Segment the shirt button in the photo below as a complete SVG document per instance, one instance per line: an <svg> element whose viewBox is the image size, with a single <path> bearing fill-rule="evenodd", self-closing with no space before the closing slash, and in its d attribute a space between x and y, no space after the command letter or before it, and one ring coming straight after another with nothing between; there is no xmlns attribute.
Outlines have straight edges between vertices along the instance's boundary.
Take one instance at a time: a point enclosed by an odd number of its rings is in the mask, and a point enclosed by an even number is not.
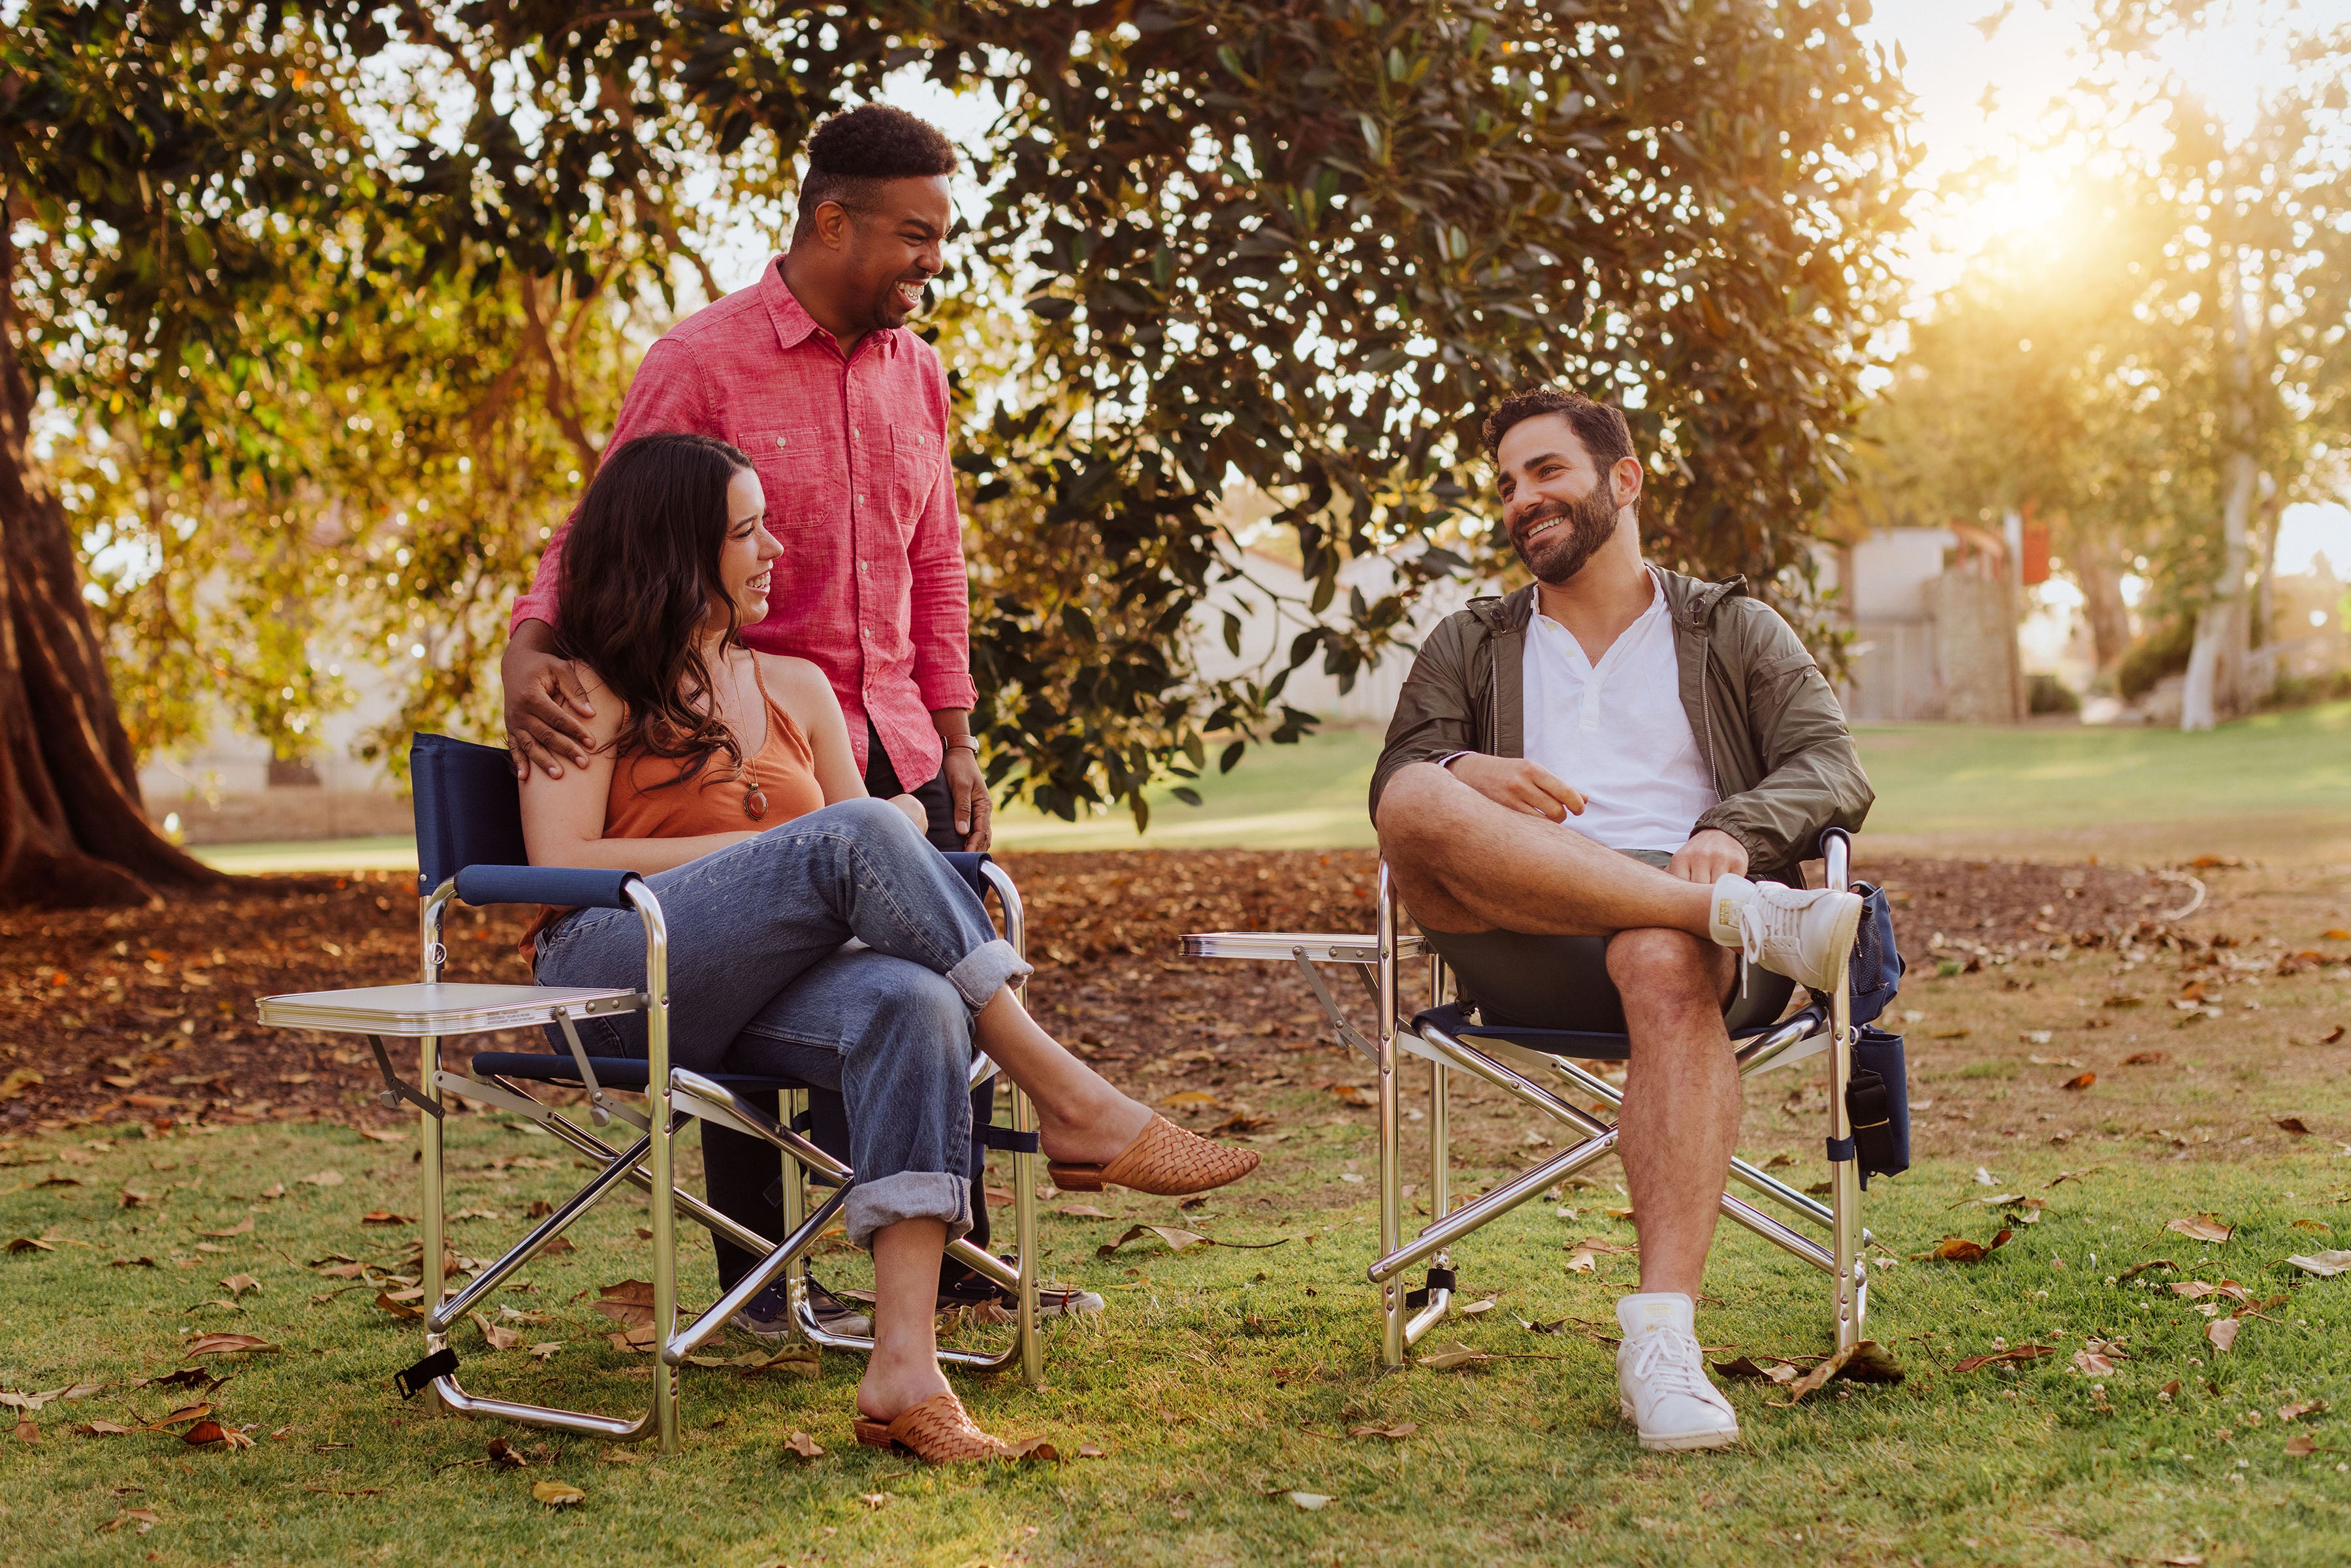
<svg viewBox="0 0 2351 1568"><path fill-rule="evenodd" d="M779 434L775 439L775 445L780 449L787 448L789 444L789 439L787 435Z"/></svg>

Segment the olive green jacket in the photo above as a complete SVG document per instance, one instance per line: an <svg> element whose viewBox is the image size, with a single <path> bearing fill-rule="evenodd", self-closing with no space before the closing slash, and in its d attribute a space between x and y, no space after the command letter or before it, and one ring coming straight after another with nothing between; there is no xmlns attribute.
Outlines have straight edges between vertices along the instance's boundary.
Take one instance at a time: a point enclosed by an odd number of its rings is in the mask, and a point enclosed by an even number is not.
<svg viewBox="0 0 2351 1568"><path fill-rule="evenodd" d="M1748 594L1743 578L1714 584L1660 569L1679 665L1679 694L1703 760L1711 772L1720 801L1699 817L1692 830L1719 829L1746 847L1751 875L1798 883L1797 863L1815 855L1818 835L1829 826L1858 829L1875 799L1834 691L1795 633L1779 613ZM1504 597L1480 597L1440 623L1425 642L1404 685L1371 785L1370 802L1375 822L1382 792L1399 768L1469 750L1513 758L1523 756L1522 663L1526 628L1534 611L1536 590L1531 585Z"/></svg>

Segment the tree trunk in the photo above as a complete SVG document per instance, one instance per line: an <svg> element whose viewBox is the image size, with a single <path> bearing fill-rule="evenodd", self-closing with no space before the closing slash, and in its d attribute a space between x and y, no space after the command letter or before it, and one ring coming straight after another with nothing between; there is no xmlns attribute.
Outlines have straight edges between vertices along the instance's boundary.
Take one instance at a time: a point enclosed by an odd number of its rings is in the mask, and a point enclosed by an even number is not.
<svg viewBox="0 0 2351 1568"><path fill-rule="evenodd" d="M35 392L17 350L8 290L14 259L0 236L0 905L78 907L145 903L160 892L220 884L227 879L162 839L147 821L139 794L134 757L116 707L95 632L83 601L68 519L58 498L30 465L28 438Z"/></svg>
<svg viewBox="0 0 2351 1568"><path fill-rule="evenodd" d="M2250 628L2245 580L2250 561L2249 531L2258 479L2253 434L2249 308L2241 254L2231 246L2222 267L2222 381L2226 434L2221 564L2210 595L2199 612L2183 694L2181 727L2184 731L2209 730L2220 718L2236 716L2245 708L2245 672Z"/></svg>
<svg viewBox="0 0 2351 1568"><path fill-rule="evenodd" d="M2084 538L2069 562L2085 598L2085 613L2091 632L2097 671L2103 674L2113 671L2129 648L2131 638L2129 611L2122 591L2123 567L2118 549L2109 537Z"/></svg>

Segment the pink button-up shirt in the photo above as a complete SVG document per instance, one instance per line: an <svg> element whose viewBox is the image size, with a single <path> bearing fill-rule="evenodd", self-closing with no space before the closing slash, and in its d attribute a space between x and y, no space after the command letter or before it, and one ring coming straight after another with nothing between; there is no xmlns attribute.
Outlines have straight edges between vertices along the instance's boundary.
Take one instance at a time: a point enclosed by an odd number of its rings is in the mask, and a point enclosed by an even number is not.
<svg viewBox="0 0 2351 1568"><path fill-rule="evenodd" d="M607 451L642 434L666 431L711 434L740 447L754 462L767 497L766 526L782 546L767 618L743 633L753 649L809 658L826 672L842 706L857 763L865 766L869 717L907 789L938 775L943 746L928 713L974 706L968 655L968 590L956 495L946 458L948 389L936 352L905 328L866 333L845 361L834 338L810 318L783 280L779 256L755 284L695 313L650 348L632 382ZM530 591L516 602L511 626L533 618L556 625L561 529L544 551Z"/></svg>

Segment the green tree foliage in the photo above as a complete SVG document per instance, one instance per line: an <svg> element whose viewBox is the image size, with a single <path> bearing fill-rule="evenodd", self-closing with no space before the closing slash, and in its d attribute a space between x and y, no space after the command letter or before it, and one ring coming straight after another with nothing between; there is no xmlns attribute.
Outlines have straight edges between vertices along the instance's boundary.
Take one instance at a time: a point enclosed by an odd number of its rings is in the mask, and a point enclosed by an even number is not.
<svg viewBox="0 0 2351 1568"><path fill-rule="evenodd" d="M1316 657L1345 679L1397 635L1417 584L1498 552L1475 507L1477 414L1500 391L1551 377L1623 399L1652 463L1648 527L1661 559L1714 575L1743 570L1802 612L1799 540L1838 470L1886 278L1882 256L1905 163L1890 67L1855 38L1859 2L1628 0L994 3L704 9L402 4L368 13L210 3L166 22L116 6L109 33L65 45L84 7L33 5L10 29L18 58L56 73L60 50L183 62L225 38L193 72L215 131L173 201L92 203L57 162L21 185L44 233L83 235L83 274L19 285L125 349L85 376L43 336L27 357L78 434L61 442L106 622L152 677L131 705L148 737L184 732L189 685L226 662L250 676L249 721L286 736L335 694L280 678L302 617L330 603L365 646L418 648L404 722L486 721L501 604L594 464L636 341L697 275L728 222L782 228L799 143L818 118L909 67L998 103L980 217L933 331L956 377L976 568L975 642L993 775L1055 811L1140 795L1147 779L1307 722L1280 702L1286 668ZM1212 508L1235 478L1275 498L1312 586L1280 669L1207 684L1191 669L1185 630L1236 555ZM1342 562L1377 550L1408 560L1396 594L1338 596ZM159 375L202 408L125 428L120 415ZM94 166L120 193L152 150L122 136ZM187 257L191 233L252 274L234 293ZM3 128L12 149L57 141L53 121L16 109ZM132 110L184 89L152 74L122 77ZM163 280L116 297L88 286L101 267ZM150 351L166 318L195 353Z"/></svg>

